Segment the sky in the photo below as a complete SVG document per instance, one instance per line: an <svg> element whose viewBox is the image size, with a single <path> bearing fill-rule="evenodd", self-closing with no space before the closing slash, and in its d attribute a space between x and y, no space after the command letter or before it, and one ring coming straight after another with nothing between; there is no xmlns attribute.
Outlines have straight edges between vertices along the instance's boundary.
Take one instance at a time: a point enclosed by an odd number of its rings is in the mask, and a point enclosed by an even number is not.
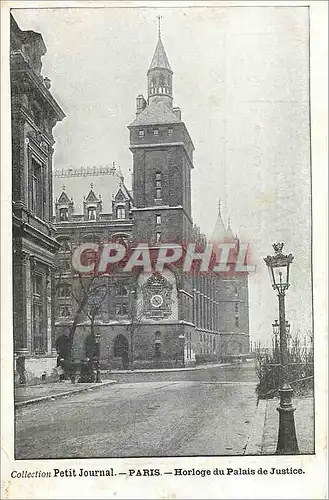
<svg viewBox="0 0 329 500"><path fill-rule="evenodd" d="M303 335L312 329L311 231L311 201L309 111L309 24L307 7L244 7L93 8L13 9L13 14L21 28L42 33L48 52L43 58L42 74L52 80L51 92L67 115L54 129L55 145L54 168L109 165L114 161L121 167L129 188L133 155L129 152L129 135L127 127L134 119L136 95L147 92L147 73L157 41L157 15L162 15L162 39L173 73L174 105L179 106L195 147L192 181L192 205L194 222L210 237L216 220L218 201L220 197L224 222L230 217L233 231L245 242L249 242L256 270L249 278L250 323L251 340L271 345L272 321L278 317L276 294L271 288L263 257L273 253L272 243L279 240L285 243L284 251L295 256L291 269L291 286L286 295L286 312L293 335L299 332Z"/></svg>

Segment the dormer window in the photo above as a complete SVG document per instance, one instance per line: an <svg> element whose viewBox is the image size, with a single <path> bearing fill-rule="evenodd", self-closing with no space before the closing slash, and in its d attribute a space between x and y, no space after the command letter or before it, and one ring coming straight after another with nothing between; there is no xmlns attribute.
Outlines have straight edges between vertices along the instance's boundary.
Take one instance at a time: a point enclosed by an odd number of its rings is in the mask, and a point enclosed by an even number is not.
<svg viewBox="0 0 329 500"><path fill-rule="evenodd" d="M88 220L96 220L96 207L88 207Z"/></svg>
<svg viewBox="0 0 329 500"><path fill-rule="evenodd" d="M157 129L153 129L153 134L154 136L158 136L159 134L159 130Z"/></svg>
<svg viewBox="0 0 329 500"><path fill-rule="evenodd" d="M59 218L60 222L67 221L68 221L68 208L66 207L62 208L60 208L59 213Z"/></svg>
<svg viewBox="0 0 329 500"><path fill-rule="evenodd" d="M118 206L116 209L116 218L119 219L125 219L126 217L126 211L124 206Z"/></svg>
<svg viewBox="0 0 329 500"><path fill-rule="evenodd" d="M139 130L139 138L143 138L145 135L145 131L143 130Z"/></svg>

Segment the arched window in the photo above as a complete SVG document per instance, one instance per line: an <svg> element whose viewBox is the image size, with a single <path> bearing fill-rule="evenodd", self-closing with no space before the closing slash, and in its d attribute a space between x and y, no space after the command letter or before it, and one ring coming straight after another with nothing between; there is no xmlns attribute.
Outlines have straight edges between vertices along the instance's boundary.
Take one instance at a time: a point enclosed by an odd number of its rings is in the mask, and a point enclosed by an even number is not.
<svg viewBox="0 0 329 500"><path fill-rule="evenodd" d="M126 234L113 234L115 235L111 236L111 241L117 243L119 243L125 246L127 246L128 242L128 235Z"/></svg>
<svg viewBox="0 0 329 500"><path fill-rule="evenodd" d="M159 359L161 356L161 349L162 345L161 336L161 332L156 330L155 335L154 345L155 351L154 350L155 358Z"/></svg>
<svg viewBox="0 0 329 500"><path fill-rule="evenodd" d="M126 211L124 206L120 205L121 206L117 206L116 211L116 218L119 219L125 219L126 217Z"/></svg>
<svg viewBox="0 0 329 500"><path fill-rule="evenodd" d="M66 207L62 207L64 208L60 208L59 213L59 219L61 222L64 221L68 221L68 208Z"/></svg>

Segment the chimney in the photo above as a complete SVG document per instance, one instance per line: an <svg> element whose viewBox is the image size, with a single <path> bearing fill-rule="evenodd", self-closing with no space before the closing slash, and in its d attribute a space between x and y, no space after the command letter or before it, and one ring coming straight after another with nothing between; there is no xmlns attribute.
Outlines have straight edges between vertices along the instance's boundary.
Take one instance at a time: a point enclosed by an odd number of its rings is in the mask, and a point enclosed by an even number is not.
<svg viewBox="0 0 329 500"><path fill-rule="evenodd" d="M173 110L174 115L181 121L181 109L178 107L174 107Z"/></svg>
<svg viewBox="0 0 329 500"><path fill-rule="evenodd" d="M137 116L145 109L147 104L145 99L143 95L141 94L139 94L136 99L136 116Z"/></svg>

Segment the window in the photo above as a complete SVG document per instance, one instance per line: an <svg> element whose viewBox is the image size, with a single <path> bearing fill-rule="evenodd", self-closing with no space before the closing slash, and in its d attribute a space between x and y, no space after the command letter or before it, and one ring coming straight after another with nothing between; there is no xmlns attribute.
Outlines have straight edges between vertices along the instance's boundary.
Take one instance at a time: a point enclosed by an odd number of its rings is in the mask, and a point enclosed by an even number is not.
<svg viewBox="0 0 329 500"><path fill-rule="evenodd" d="M63 284L65 285L60 285L57 292L58 296L62 298L66 298L71 296L71 286L67 284Z"/></svg>
<svg viewBox="0 0 329 500"><path fill-rule="evenodd" d="M94 207L89 207L88 210L88 220L96 220L96 208Z"/></svg>
<svg viewBox="0 0 329 500"><path fill-rule="evenodd" d="M235 304L235 326L238 327L239 327L239 304L237 301Z"/></svg>
<svg viewBox="0 0 329 500"><path fill-rule="evenodd" d="M157 243L160 242L161 238L161 232L156 232L156 241Z"/></svg>
<svg viewBox="0 0 329 500"><path fill-rule="evenodd" d="M126 211L124 207L122 206L118 206L116 210L116 218L119 219L125 219L126 217Z"/></svg>
<svg viewBox="0 0 329 500"><path fill-rule="evenodd" d="M44 306L45 293L43 283L43 275L35 274L37 275L32 276L32 288L33 292L32 307L32 317L33 339L33 349L36 354L41 354L45 353L47 349L46 324L47 324L45 311Z"/></svg>
<svg viewBox="0 0 329 500"><path fill-rule="evenodd" d="M141 138L145 136L145 131L143 130L139 130L139 137Z"/></svg>
<svg viewBox="0 0 329 500"><path fill-rule="evenodd" d="M59 268L61 273L63 273L67 271L70 271L71 269L70 259L68 258L64 258L59 261Z"/></svg>
<svg viewBox="0 0 329 500"><path fill-rule="evenodd" d="M156 215L156 225L160 225L161 223L161 215Z"/></svg>
<svg viewBox="0 0 329 500"><path fill-rule="evenodd" d="M59 212L60 216L60 221L68 221L68 208L61 208Z"/></svg>
<svg viewBox="0 0 329 500"><path fill-rule="evenodd" d="M158 136L159 134L159 130L157 129L153 129L153 134L154 136Z"/></svg>
<svg viewBox="0 0 329 500"><path fill-rule="evenodd" d="M120 316L127 315L128 313L128 309L127 304L117 304L116 307L116 315Z"/></svg>
<svg viewBox="0 0 329 500"><path fill-rule="evenodd" d="M160 358L161 356L161 333L160 331L156 331L155 334L154 344L155 350L155 356L156 358Z"/></svg>
<svg viewBox="0 0 329 500"><path fill-rule="evenodd" d="M155 358L161 358L161 341L155 341Z"/></svg>
<svg viewBox="0 0 329 500"><path fill-rule="evenodd" d="M41 165L37 163L34 159L32 159L31 186L31 208L33 213L38 217L43 218L43 199L42 178L42 174Z"/></svg>
<svg viewBox="0 0 329 500"><path fill-rule="evenodd" d="M168 130L168 135L172 135L173 134L173 130L174 129L170 128Z"/></svg>
<svg viewBox="0 0 329 500"><path fill-rule="evenodd" d="M162 193L162 183L161 174L162 173L158 172L156 174L155 184L156 192L156 199L161 199Z"/></svg>
<svg viewBox="0 0 329 500"><path fill-rule="evenodd" d="M66 318L71 316L71 307L67 305L61 305L59 308L59 315L60 317L64 317Z"/></svg>

